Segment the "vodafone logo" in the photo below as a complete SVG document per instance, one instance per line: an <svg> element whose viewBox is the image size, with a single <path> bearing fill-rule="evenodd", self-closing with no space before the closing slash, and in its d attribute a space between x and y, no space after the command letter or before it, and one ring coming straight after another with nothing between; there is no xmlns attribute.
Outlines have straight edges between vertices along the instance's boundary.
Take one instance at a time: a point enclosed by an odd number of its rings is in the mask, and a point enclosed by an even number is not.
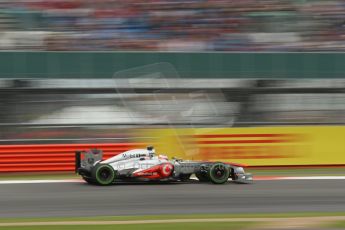
<svg viewBox="0 0 345 230"><path fill-rule="evenodd" d="M173 165L171 164L164 164L162 167L162 168L161 172L163 176L170 176L173 170Z"/></svg>

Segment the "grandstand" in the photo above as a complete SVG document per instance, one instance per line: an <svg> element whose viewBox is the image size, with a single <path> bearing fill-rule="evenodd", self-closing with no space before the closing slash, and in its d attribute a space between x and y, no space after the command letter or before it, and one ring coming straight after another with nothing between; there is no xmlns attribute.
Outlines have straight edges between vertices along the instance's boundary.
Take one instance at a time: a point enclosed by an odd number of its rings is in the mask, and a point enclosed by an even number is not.
<svg viewBox="0 0 345 230"><path fill-rule="evenodd" d="M249 0L233 1L215 0L207 1L195 0L183 1L179 0L173 1L160 0L150 1L131 0L127 1L111 0L20 0L16 1L8 0L0 0L0 49L7 50L83 50L98 50L173 51L319 51L337 51L345 49L345 41L344 19L345 3L340 0L325 1L305 0Z"/></svg>

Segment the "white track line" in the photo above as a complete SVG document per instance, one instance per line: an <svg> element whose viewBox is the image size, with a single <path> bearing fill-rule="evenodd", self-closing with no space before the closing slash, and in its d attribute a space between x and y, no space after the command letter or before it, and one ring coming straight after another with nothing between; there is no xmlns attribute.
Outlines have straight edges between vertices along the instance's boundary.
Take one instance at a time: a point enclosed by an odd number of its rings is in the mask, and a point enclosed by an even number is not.
<svg viewBox="0 0 345 230"><path fill-rule="evenodd" d="M255 177L254 175L253 180L256 181L260 181L279 180L345 180L345 176L285 176L287 177L281 176L259 176Z"/></svg>
<svg viewBox="0 0 345 230"><path fill-rule="evenodd" d="M276 180L274 181L285 180L345 180L345 176L296 176L284 177L264 176L259 176L255 177L255 175L253 181L271 181ZM22 179L24 180L0 180L0 185L5 184L3 185L10 184L31 184L50 183L83 183L85 182L81 179L65 179L45 180L28 180ZM192 177L191 179L197 179L193 177Z"/></svg>
<svg viewBox="0 0 345 230"><path fill-rule="evenodd" d="M47 180L28 180L22 179L24 180L0 180L0 185L3 184L31 184L48 183L72 183L83 182L83 180L79 179L65 179Z"/></svg>

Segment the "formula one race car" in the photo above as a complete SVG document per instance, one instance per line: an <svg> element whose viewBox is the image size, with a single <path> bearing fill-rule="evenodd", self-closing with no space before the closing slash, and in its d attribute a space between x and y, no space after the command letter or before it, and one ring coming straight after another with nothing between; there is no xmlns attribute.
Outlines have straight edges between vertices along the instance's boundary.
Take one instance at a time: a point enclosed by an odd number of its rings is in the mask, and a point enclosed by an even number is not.
<svg viewBox="0 0 345 230"><path fill-rule="evenodd" d="M168 156L160 155L156 156L155 151L153 147L147 147L147 149L136 149L127 151L106 160L102 160L103 155L102 150L94 149L86 151L76 151L75 156L75 171L87 182L91 184L108 185L121 181L189 181L193 173L200 182L211 182L215 184L222 184L228 181L229 178L238 183L249 183L253 180L252 175L244 172L243 165L232 163L213 162L193 161L186 161L179 159L168 160Z"/></svg>

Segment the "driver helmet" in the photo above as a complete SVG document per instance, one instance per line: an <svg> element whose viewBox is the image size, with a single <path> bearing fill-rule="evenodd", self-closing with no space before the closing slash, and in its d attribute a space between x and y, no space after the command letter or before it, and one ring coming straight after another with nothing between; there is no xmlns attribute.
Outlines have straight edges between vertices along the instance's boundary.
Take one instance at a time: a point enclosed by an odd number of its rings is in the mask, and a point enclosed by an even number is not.
<svg viewBox="0 0 345 230"><path fill-rule="evenodd" d="M154 157L155 155L155 151L153 146L148 146L147 149L150 157Z"/></svg>

